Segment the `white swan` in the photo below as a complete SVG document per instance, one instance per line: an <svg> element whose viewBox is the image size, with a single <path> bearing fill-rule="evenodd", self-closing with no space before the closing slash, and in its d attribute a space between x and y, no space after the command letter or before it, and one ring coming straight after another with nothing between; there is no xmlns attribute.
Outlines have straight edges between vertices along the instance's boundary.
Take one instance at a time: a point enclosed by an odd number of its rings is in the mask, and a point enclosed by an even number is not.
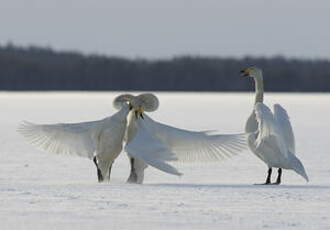
<svg viewBox="0 0 330 230"><path fill-rule="evenodd" d="M278 176L276 182L272 184L281 184L282 169L292 169L308 181L308 177L306 173L303 165L299 159L295 155L295 143L293 131L286 110L278 104L274 104L274 114L263 102L263 79L262 70L254 66L245 69L240 72L245 76L249 76L253 78L255 82L255 88L256 92L254 109L246 123L245 131L250 134L248 140L248 144L252 152L268 165L268 173L266 181L264 184L271 184L272 167L278 168Z"/></svg>
<svg viewBox="0 0 330 230"><path fill-rule="evenodd" d="M138 168L140 174L135 175L142 178L137 178L141 184L143 179L143 171L147 164L152 166L167 173L178 175L182 174L175 168L171 164L171 162L193 162L218 161L236 154L244 148L246 144L245 134L223 135L213 134L206 132L197 132L180 129L163 124L155 121L145 114L143 106L137 106L132 100L137 97L131 96L130 101L133 107L134 114L131 118L129 124L128 133L131 132L127 141L125 148L133 160L134 171ZM154 102L157 106L150 107L149 112L158 108L158 99L154 96ZM134 162L137 160L144 163L142 167L135 167ZM152 98L152 95L147 96Z"/></svg>
<svg viewBox="0 0 330 230"><path fill-rule="evenodd" d="M68 124L35 124L28 122L24 122L19 126L18 131L33 145L47 152L58 154L63 154L74 155L93 159L97 169L98 181L101 182L110 180L111 167L114 161L118 156L122 150L122 146L127 124L127 116L132 107L132 106L125 102L119 102L115 100L114 106L121 109L112 116L96 121Z"/></svg>
<svg viewBox="0 0 330 230"><path fill-rule="evenodd" d="M152 112L158 109L159 103L158 98L154 95L149 93L145 93L137 96L130 94L124 94L119 96L115 99L114 104L121 104L126 102L132 105L132 110L129 115L127 128L125 138L126 143L132 141L136 134L137 130L137 125L136 123L137 119L144 118L143 112ZM144 179L144 170L149 166L144 161L140 159L133 156L130 152L126 150L128 156L130 161L130 174L127 180L128 183L133 183L142 184ZM179 174L176 171L175 174Z"/></svg>

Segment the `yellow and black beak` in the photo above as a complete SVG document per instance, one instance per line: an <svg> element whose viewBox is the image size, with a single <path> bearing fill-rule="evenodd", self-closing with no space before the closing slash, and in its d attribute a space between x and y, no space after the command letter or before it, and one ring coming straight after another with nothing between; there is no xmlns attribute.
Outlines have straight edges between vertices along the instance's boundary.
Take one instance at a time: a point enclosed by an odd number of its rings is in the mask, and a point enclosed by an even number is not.
<svg viewBox="0 0 330 230"><path fill-rule="evenodd" d="M143 119L144 119L143 112L144 112L142 108L138 108L140 109L135 110L135 116L137 120L139 116Z"/></svg>
<svg viewBox="0 0 330 230"><path fill-rule="evenodd" d="M240 71L241 75L245 77L245 76L249 76L250 74L250 70L251 72L250 68L246 68L246 69Z"/></svg>

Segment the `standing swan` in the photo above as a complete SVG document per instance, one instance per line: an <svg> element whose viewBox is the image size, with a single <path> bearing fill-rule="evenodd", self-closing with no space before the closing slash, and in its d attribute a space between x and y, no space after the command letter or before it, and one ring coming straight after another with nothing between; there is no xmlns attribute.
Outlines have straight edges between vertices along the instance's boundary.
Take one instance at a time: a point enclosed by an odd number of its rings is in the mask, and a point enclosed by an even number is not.
<svg viewBox="0 0 330 230"><path fill-rule="evenodd" d="M143 112L152 112L157 110L159 106L158 98L154 95L149 93L144 93L136 96L129 94L123 94L117 97L114 102L116 104L128 103L132 106L132 110L128 116L128 122L125 139L126 143L131 142L135 136L137 131L137 123L136 123L138 119L144 119ZM133 156L128 150L127 152L130 162L130 174L127 180L127 183L131 183L142 184L144 179L144 170L149 166L144 161L138 158Z"/></svg>
<svg viewBox="0 0 330 230"><path fill-rule="evenodd" d="M274 114L263 102L263 79L262 70L254 66L245 69L241 71L241 74L254 78L256 94L254 110L246 122L245 131L250 134L248 138L248 144L252 152L268 165L268 173L266 181L264 184L268 185L271 184L272 167L278 168L278 176L276 182L272 184L278 185L281 183L282 169L291 169L303 177L308 181L308 177L306 173L303 165L299 159L295 155L295 143L294 136L287 112L281 105L277 104L274 105Z"/></svg>
<svg viewBox="0 0 330 230"><path fill-rule="evenodd" d="M123 141L127 124L127 116L132 107L129 103L119 101L115 99L114 105L119 111L113 115L97 121L86 122L70 124L46 124L42 125L25 122L21 124L18 130L30 143L45 151L57 154L75 155L92 159L97 169L98 182L110 181L111 168L114 161L118 156L122 150Z"/></svg>

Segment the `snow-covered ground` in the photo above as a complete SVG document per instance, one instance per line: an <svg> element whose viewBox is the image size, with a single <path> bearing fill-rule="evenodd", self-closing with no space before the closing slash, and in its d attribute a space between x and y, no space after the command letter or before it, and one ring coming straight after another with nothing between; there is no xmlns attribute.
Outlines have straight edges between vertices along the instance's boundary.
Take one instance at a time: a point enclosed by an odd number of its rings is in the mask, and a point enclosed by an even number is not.
<svg viewBox="0 0 330 230"><path fill-rule="evenodd" d="M227 229L330 229L330 150L328 146L330 139L330 94L266 94L266 104L280 103L289 111L296 137L297 154L304 164L310 179L309 183L292 171L284 171L282 186L256 186L252 184L265 181L267 167L249 151L226 161L204 165L180 165L180 169L186 174L180 178L164 174L152 168L146 169L145 185L131 185L125 183L129 170L127 157L124 152L116 161L112 171L111 184L98 184L94 164L87 159L50 155L39 151L24 142L23 138L15 130L20 121L25 120L40 123L75 122L100 119L113 113L112 100L119 93L0 93L0 106L1 110L0 131L0 229L111 229ZM229 94L187 93L156 93L160 100L160 109L150 115L156 120L179 127L194 130L205 130L216 129L224 133L242 133L246 119L251 112L254 98L253 94L240 93Z"/></svg>

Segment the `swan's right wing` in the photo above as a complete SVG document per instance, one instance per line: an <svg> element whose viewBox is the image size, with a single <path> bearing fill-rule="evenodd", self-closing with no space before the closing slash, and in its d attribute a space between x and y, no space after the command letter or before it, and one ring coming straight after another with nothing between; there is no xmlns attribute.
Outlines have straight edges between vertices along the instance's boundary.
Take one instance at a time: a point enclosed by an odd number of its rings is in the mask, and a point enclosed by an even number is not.
<svg viewBox="0 0 330 230"><path fill-rule="evenodd" d="M274 117L271 111L265 104L261 103L257 103L255 106L255 111L256 117L258 124L258 135L256 141L256 147L259 148L267 148L269 152L271 150L278 152L278 151L286 156L287 156L288 153L287 149L280 132L278 132L278 127L276 127L277 123L275 122Z"/></svg>
<svg viewBox="0 0 330 230"><path fill-rule="evenodd" d="M292 127L290 121L289 117L286 111L281 105L277 104L275 104L274 107L274 117L277 124L286 142L288 148L290 152L294 154L295 152L295 141Z"/></svg>
<svg viewBox="0 0 330 230"><path fill-rule="evenodd" d="M99 129L101 121L88 122L69 124L35 124L28 122L24 122L18 127L18 132L22 134L28 142L40 149L51 153L67 155L74 155L83 157L92 158L97 147L95 141L99 133Z"/></svg>

